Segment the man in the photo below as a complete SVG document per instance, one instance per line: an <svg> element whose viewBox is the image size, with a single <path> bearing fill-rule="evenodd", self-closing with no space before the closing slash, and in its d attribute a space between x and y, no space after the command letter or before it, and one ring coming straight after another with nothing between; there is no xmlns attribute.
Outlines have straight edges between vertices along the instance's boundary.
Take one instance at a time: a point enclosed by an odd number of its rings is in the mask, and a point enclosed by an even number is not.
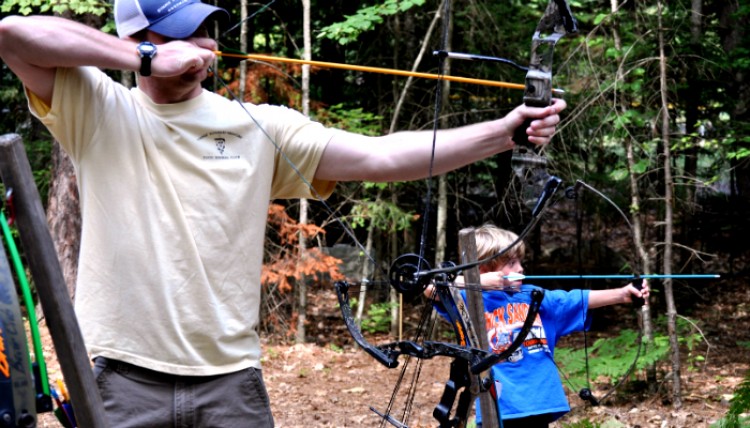
<svg viewBox="0 0 750 428"><path fill-rule="evenodd" d="M263 237L269 199L329 196L338 180L397 181L425 178L429 171L433 132L402 132L380 137L367 137L324 127L285 107L242 105L201 89L217 45L204 28L206 20L227 20L227 11L193 0L115 0L115 19L119 38L68 20L51 17L8 17L0 23L0 56L25 85L31 111L45 124L70 155L77 172L83 222L76 307L87 348L96 364L97 380L112 427L215 426L273 426L273 421L260 369L260 345L256 327L258 323ZM502 119L438 132L434 173L440 174L515 147L510 137L526 118L535 119L527 130L531 144L548 144L566 102L559 100L545 109L518 107ZM110 79L100 69L139 71L138 87L130 91Z"/></svg>

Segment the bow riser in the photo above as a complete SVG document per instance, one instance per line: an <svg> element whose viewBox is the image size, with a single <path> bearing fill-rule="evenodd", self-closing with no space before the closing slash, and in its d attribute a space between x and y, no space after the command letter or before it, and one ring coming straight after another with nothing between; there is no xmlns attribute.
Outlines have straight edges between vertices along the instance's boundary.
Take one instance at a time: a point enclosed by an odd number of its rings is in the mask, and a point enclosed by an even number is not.
<svg viewBox="0 0 750 428"><path fill-rule="evenodd" d="M535 107L546 107L551 104L553 91L552 86L552 71L554 47L561 38L568 34L577 32L577 22L570 10L568 3L564 0L555 0L549 2L545 13L542 17L532 37L531 56L528 70L525 81L524 105ZM516 131L513 138L515 143L523 147L534 149L534 145L529 142L525 130L530 126L531 120L527 119Z"/></svg>

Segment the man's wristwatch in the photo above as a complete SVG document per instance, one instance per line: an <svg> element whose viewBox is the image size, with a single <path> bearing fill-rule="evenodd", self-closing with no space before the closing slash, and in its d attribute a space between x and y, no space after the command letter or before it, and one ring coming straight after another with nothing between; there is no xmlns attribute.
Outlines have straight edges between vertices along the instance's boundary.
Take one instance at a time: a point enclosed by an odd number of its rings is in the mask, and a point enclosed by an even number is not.
<svg viewBox="0 0 750 428"><path fill-rule="evenodd" d="M157 49L155 45L150 42L146 41L138 44L137 47L137 52L141 59L140 75L146 77L151 75L151 60L155 57L157 53Z"/></svg>

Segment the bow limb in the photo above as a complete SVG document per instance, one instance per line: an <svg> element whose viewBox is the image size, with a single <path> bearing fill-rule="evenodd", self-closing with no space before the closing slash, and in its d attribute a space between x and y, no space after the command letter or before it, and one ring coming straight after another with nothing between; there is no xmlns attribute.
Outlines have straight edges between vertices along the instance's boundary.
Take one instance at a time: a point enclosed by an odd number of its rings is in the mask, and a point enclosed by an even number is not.
<svg viewBox="0 0 750 428"><path fill-rule="evenodd" d="M418 343L411 341L398 341L374 346L364 337L353 316L349 300L349 284L345 282L337 282L335 286L340 307L347 328L357 344L367 353L388 368L396 368L399 364L399 357L403 355L420 359L431 359L437 357L445 357L452 358L451 369L451 377L445 388L440 402L436 407L433 414L443 428L455 426L456 421L465 421L470 408L471 398L480 392L491 391L493 383L477 376L496 364L509 358L525 341L537 317L544 295L542 290L532 290L532 300L522 328L510 345L500 353L496 354L484 349L479 349L474 341L478 340L468 316L468 309L465 302L450 284L439 282L435 284L438 295L448 321L452 326L458 340L457 344L432 341ZM458 395L459 400L454 416L450 415ZM472 385L478 386L477 390L470 390ZM380 415L388 421L388 415ZM471 382L473 377L477 378L475 382Z"/></svg>

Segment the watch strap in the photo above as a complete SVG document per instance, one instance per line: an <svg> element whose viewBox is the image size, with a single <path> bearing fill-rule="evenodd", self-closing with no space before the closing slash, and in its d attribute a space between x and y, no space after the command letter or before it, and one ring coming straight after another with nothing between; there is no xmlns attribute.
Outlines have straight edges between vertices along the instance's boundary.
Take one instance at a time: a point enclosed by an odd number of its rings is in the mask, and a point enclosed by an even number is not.
<svg viewBox="0 0 750 428"><path fill-rule="evenodd" d="M147 77L151 75L151 57L147 56L142 56L141 59L141 63L139 73L142 76Z"/></svg>
<svg viewBox="0 0 750 428"><path fill-rule="evenodd" d="M156 47L153 43L149 42L140 42L137 47L137 51L141 59L141 63L139 73L142 77L147 77L151 75L151 66L152 60L156 55Z"/></svg>

